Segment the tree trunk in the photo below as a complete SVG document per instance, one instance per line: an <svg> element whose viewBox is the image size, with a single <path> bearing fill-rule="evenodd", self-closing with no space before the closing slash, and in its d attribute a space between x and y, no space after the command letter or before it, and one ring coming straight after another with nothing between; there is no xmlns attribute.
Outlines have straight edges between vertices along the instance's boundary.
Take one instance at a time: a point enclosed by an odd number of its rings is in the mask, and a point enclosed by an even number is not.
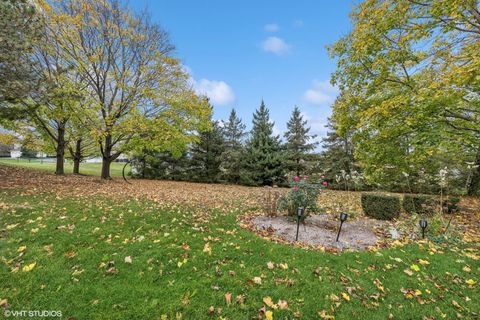
<svg viewBox="0 0 480 320"><path fill-rule="evenodd" d="M81 151L81 145L82 139L78 139L76 142L75 152L73 156L74 165L73 168L73 173L76 174L80 174L79 171L80 164L82 156Z"/></svg>
<svg viewBox="0 0 480 320"><path fill-rule="evenodd" d="M477 167L474 171L472 177L467 193L471 196L480 194L480 154L478 154L476 159L475 164Z"/></svg>
<svg viewBox="0 0 480 320"><path fill-rule="evenodd" d="M110 174L110 165L113 160L113 158L111 154L112 150L112 136L108 134L105 138L104 147L102 153L102 165L101 178L104 179L111 179Z"/></svg>
<svg viewBox="0 0 480 320"><path fill-rule="evenodd" d="M55 174L59 175L63 175L64 173L64 162L65 156L64 158L65 150L65 130L64 126L60 125L58 129L58 137L56 151L56 167Z"/></svg>
<svg viewBox="0 0 480 320"><path fill-rule="evenodd" d="M103 179L111 179L110 174L110 167L111 161L108 157L107 159L104 155L102 162L102 166L101 177Z"/></svg>

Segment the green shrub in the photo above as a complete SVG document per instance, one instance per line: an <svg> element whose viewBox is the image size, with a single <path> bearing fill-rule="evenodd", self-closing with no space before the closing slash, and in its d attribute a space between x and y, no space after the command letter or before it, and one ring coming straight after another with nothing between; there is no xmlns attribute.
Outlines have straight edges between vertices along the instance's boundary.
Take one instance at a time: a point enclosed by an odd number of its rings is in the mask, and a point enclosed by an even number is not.
<svg viewBox="0 0 480 320"><path fill-rule="evenodd" d="M447 213L453 213L458 212L458 205L460 201L460 198L456 197L452 197L443 201L444 211Z"/></svg>
<svg viewBox="0 0 480 320"><path fill-rule="evenodd" d="M432 215L439 210L439 202L436 197L428 195L406 194L403 198L403 208L405 212L411 214L416 213L422 215Z"/></svg>
<svg viewBox="0 0 480 320"><path fill-rule="evenodd" d="M401 208L400 198L399 196L379 194L366 193L362 193L361 198L362 209L366 215L377 219L386 220L390 220L399 216Z"/></svg>
<svg viewBox="0 0 480 320"><path fill-rule="evenodd" d="M320 212L320 209L317 204L317 199L319 194L324 187L319 183L311 183L306 176L302 179L295 177L293 178L291 184L291 190L285 195L278 200L278 207L279 211L287 212L288 216L295 218L297 208L302 207L305 209L302 221L311 214Z"/></svg>

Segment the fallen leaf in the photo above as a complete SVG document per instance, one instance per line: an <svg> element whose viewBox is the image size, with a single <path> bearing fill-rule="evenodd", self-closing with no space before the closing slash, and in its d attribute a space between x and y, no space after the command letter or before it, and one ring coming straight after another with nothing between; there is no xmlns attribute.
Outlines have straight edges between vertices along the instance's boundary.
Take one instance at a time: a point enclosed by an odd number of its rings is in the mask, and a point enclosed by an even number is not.
<svg viewBox="0 0 480 320"><path fill-rule="evenodd" d="M65 257L70 258L74 258L77 254L73 251L68 251L70 252L66 252L64 255Z"/></svg>
<svg viewBox="0 0 480 320"><path fill-rule="evenodd" d="M430 262L425 260L419 259L418 262L423 265L429 265L430 263Z"/></svg>
<svg viewBox="0 0 480 320"><path fill-rule="evenodd" d="M274 264L272 262L268 262L267 264L267 268L271 270L272 269L274 269Z"/></svg>
<svg viewBox="0 0 480 320"><path fill-rule="evenodd" d="M327 314L325 310L320 310L322 311L318 311L318 315L319 315L321 319L329 320L333 320L336 318L332 315Z"/></svg>
<svg viewBox="0 0 480 320"><path fill-rule="evenodd" d="M275 309L279 308L278 307L277 305L273 303L272 298L269 296L263 298L263 302L269 307Z"/></svg>
<svg viewBox="0 0 480 320"><path fill-rule="evenodd" d="M212 250L211 247L210 247L208 242L206 243L205 244L203 250L203 252L208 253L210 255L212 254Z"/></svg>
<svg viewBox="0 0 480 320"><path fill-rule="evenodd" d="M346 293L342 292L342 294L341 294L343 299L347 301L350 301L350 296Z"/></svg>
<svg viewBox="0 0 480 320"><path fill-rule="evenodd" d="M265 319L268 320L273 320L273 312L269 310L270 311L266 311L265 314Z"/></svg>
<svg viewBox="0 0 480 320"><path fill-rule="evenodd" d="M22 271L27 272L31 271L36 265L36 262L29 264L24 266L22 269Z"/></svg>
<svg viewBox="0 0 480 320"><path fill-rule="evenodd" d="M469 279L464 282L470 286L472 286L477 282L472 279Z"/></svg>
<svg viewBox="0 0 480 320"><path fill-rule="evenodd" d="M277 303L278 307L283 310L286 309L288 309L288 302L285 300L279 300Z"/></svg>
<svg viewBox="0 0 480 320"><path fill-rule="evenodd" d="M380 280L378 278L374 280L374 283L378 290L382 292L385 292L384 288Z"/></svg>
<svg viewBox="0 0 480 320"><path fill-rule="evenodd" d="M409 269L405 269L404 272L405 273L410 276L414 275L413 274L413 272Z"/></svg>
<svg viewBox="0 0 480 320"><path fill-rule="evenodd" d="M215 310L215 307L214 306L210 306L208 310L209 314L214 314Z"/></svg>
<svg viewBox="0 0 480 320"><path fill-rule="evenodd" d="M281 263L280 262L279 267L284 270L288 269L288 264L286 263Z"/></svg>
<svg viewBox="0 0 480 320"><path fill-rule="evenodd" d="M260 284L258 285L262 284L262 279L259 277L255 277L254 276L253 281L255 284Z"/></svg>
<svg viewBox="0 0 480 320"><path fill-rule="evenodd" d="M225 295L226 304L229 305L231 304L231 293L227 292Z"/></svg>
<svg viewBox="0 0 480 320"><path fill-rule="evenodd" d="M19 252L24 252L25 251L27 247L25 246L20 246L17 251L17 252L21 253Z"/></svg>
<svg viewBox="0 0 480 320"><path fill-rule="evenodd" d="M124 258L124 262L127 263L131 264L132 263L132 259L131 256L127 256Z"/></svg>
<svg viewBox="0 0 480 320"><path fill-rule="evenodd" d="M338 297L338 296L333 293L332 294L331 293L329 297L332 301L337 302L341 299Z"/></svg>
<svg viewBox="0 0 480 320"><path fill-rule="evenodd" d="M418 272L419 270L420 272L420 269L418 265L414 264L413 263L410 267L410 269L411 269Z"/></svg>
<svg viewBox="0 0 480 320"><path fill-rule="evenodd" d="M462 305L461 307L460 305L457 301L453 300L452 301L452 305L459 309L463 309Z"/></svg>

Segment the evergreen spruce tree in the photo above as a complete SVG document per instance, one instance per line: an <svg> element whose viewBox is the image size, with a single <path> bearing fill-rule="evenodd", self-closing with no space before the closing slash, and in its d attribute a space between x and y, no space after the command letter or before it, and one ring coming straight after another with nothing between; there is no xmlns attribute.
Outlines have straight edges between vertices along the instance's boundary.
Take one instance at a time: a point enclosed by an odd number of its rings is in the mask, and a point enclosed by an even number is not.
<svg viewBox="0 0 480 320"><path fill-rule="evenodd" d="M224 150L224 143L221 129L219 123L216 121L212 123L212 128L211 130L200 133L200 139L198 143L192 145L190 153L189 180L200 182L206 182L211 183L220 181L221 169L221 156Z"/></svg>
<svg viewBox="0 0 480 320"><path fill-rule="evenodd" d="M187 177L187 169L189 164L186 152L183 153L179 156L174 156L169 152L148 152L135 157L135 161L132 162L135 172L134 176L137 177L151 179L181 180L185 180Z"/></svg>
<svg viewBox="0 0 480 320"><path fill-rule="evenodd" d="M262 100L260 108L256 110L253 116L253 126L250 139L248 141L244 158L244 163L242 173L242 181L247 184L254 185L272 185L284 182L284 154L281 148L279 136L273 136L273 129L274 123L269 120L269 111Z"/></svg>
<svg viewBox="0 0 480 320"><path fill-rule="evenodd" d="M232 109L228 121L224 123L223 131L223 135L225 143L225 149L221 157L222 164L221 165L223 173L222 174L222 180L236 184L240 183L243 151L243 139L245 135L245 126L237 115L234 108Z"/></svg>
<svg viewBox="0 0 480 320"><path fill-rule="evenodd" d="M338 186L335 177L341 175L341 171L344 170L347 174L351 174L354 170L359 172L360 168L355 164L353 144L351 140L351 136L339 136L330 118L327 127L329 130L326 137L322 139L322 144L323 150L320 157L320 164L326 179L332 185L335 187L344 188L343 180Z"/></svg>
<svg viewBox="0 0 480 320"><path fill-rule="evenodd" d="M306 171L307 163L311 158L310 151L314 150L317 143L311 141L317 136L313 135L309 135L310 128L306 126L308 121L304 120L298 107L295 107L287 124L287 130L284 134L286 141L285 150L286 148L287 164L288 169L294 172L298 176Z"/></svg>

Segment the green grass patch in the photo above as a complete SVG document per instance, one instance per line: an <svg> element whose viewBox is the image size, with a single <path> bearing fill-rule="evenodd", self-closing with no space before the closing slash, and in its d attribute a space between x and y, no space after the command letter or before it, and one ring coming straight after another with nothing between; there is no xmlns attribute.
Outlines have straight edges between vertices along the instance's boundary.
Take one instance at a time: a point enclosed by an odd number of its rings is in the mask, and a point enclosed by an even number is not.
<svg viewBox="0 0 480 320"><path fill-rule="evenodd" d="M55 162L47 161L43 161L40 159L22 159L0 158L0 164L5 164L9 165L46 171L55 172ZM85 175L89 175L100 176L102 163L80 163L80 173ZM122 170L124 166L124 163L117 162L113 162L111 165L110 172L112 177L118 177L122 176ZM73 173L73 161L68 161L65 165L65 173ZM131 167L127 166L126 170L126 174L129 174Z"/></svg>
<svg viewBox="0 0 480 320"><path fill-rule="evenodd" d="M8 299L9 310L61 310L64 318L87 319L211 319L249 319L257 317L266 297L270 297L275 305L281 299L288 303L287 309L266 306L266 310L272 311L274 319L294 318L317 319L321 311L338 319L387 319L391 313L394 319L456 318L458 314L470 320L480 313L478 280L480 265L475 255L479 249L453 245L435 246L426 243L401 246L377 252L349 252L337 255L277 244L260 238L235 224L239 210L225 213L172 206L160 206L153 202L117 201L100 197L90 198L59 198L52 194L24 195L21 191L0 191L0 256L0 299ZM226 303L225 293L232 293L231 305ZM23 271L23 267L36 263L31 271ZM469 286L468 279L478 282ZM131 257L131 263L125 262L125 257ZM273 270L266 265L273 262Z"/></svg>

